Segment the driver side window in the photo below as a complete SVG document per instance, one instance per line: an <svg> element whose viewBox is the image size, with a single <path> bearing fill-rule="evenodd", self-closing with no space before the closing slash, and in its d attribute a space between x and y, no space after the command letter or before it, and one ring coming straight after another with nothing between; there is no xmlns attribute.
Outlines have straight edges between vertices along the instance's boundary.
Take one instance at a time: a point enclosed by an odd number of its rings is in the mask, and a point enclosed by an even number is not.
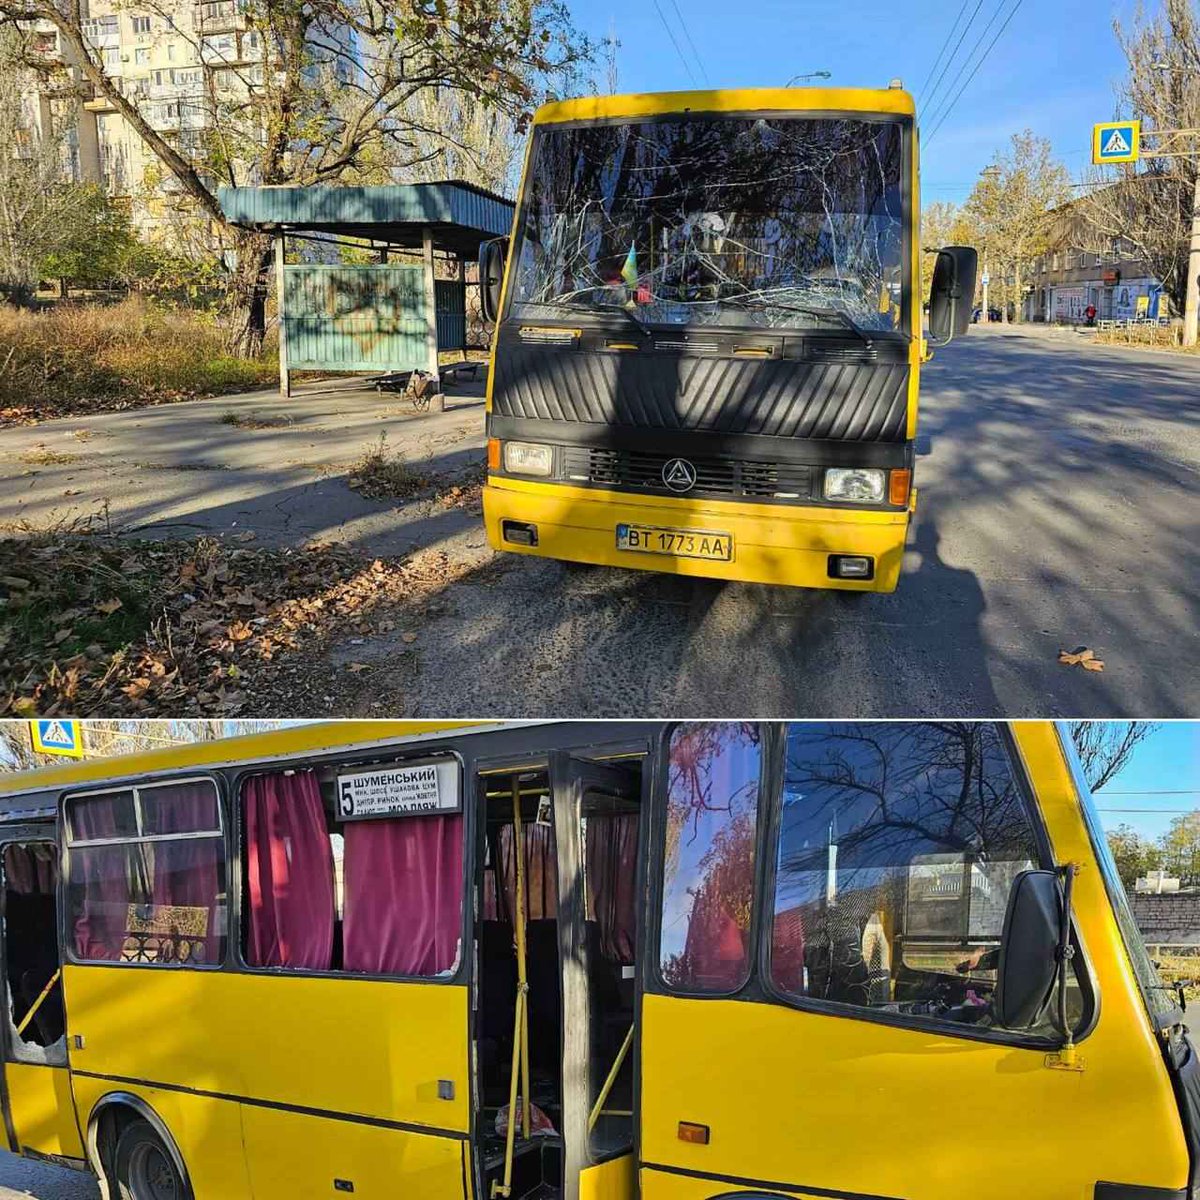
<svg viewBox="0 0 1200 1200"><path fill-rule="evenodd" d="M993 726L977 723L804 723L789 727L771 938L771 976L776 989L788 995L986 1028L992 1024L991 1002L1009 892L1018 873L1040 865L1037 842L1006 753ZM1078 987L1068 989L1068 1013L1075 1022L1083 1008ZM1031 1033L1052 1035L1052 1025L1046 1016Z"/></svg>

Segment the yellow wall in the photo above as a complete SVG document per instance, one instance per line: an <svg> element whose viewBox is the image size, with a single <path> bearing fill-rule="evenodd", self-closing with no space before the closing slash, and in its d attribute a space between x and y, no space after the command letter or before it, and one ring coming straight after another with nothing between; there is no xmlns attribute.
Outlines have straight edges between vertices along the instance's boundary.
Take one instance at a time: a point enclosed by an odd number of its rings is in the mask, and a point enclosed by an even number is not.
<svg viewBox="0 0 1200 1200"><path fill-rule="evenodd" d="M466 987L339 978L316 978L92 965L65 967L65 995L72 1035L83 1035L85 1048L72 1050L80 1117L85 1124L97 1100L116 1089L144 1096L170 1129L190 1170L208 1177L208 1190L193 1178L198 1194L254 1197L331 1196L334 1177L354 1180L356 1196L462 1196L462 1140L470 1125L467 1032L468 996ZM242 1098L324 1111L301 1114L240 1102ZM397 1130L334 1117L340 1115L414 1126ZM438 1080L453 1082L454 1099L438 1099ZM248 1182L240 1155L243 1142L250 1161ZM159 1087L155 1084L199 1090L204 1096Z"/></svg>
<svg viewBox="0 0 1200 1200"><path fill-rule="evenodd" d="M793 1185L929 1200L1012 1200L1086 1200L1099 1179L1172 1189L1184 1187L1189 1167L1176 1103L1117 932L1052 726L1020 726L1017 740L1038 794L1056 855L1084 863L1077 885L1077 920L1102 996L1099 1024L1078 1050L1085 1066L1079 1073L1048 1069L1043 1052L854 1019L853 1009L838 1017L771 1004L648 995L644 1000L642 1040L642 1160L695 1172L776 1181ZM646 1200L699 1200L730 1188L645 1170L640 1178ZM677 1140L679 1120L710 1125L712 1141L706 1147Z"/></svg>
<svg viewBox="0 0 1200 1200"><path fill-rule="evenodd" d="M4 1066L12 1117L20 1147L32 1149L41 1153L77 1158L84 1157L72 1106L70 1085L66 1068L8 1062Z"/></svg>

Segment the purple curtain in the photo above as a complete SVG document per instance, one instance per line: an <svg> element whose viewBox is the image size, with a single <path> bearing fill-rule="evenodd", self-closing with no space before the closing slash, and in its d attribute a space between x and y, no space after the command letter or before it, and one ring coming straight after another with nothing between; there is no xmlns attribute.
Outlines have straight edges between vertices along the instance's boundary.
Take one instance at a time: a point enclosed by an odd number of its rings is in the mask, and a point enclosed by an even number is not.
<svg viewBox="0 0 1200 1200"><path fill-rule="evenodd" d="M30 845L11 843L4 848L4 863L5 883L8 890L21 895L46 895L54 893L57 877L57 848L51 844L36 843Z"/></svg>
<svg viewBox="0 0 1200 1200"><path fill-rule="evenodd" d="M122 844L81 848L71 853L70 891L73 898L75 953L81 959L116 961L120 959L126 935L130 888L127 866L127 847ZM73 801L69 815L74 840L91 840L118 836L119 807L131 805L131 796L128 792Z"/></svg>
<svg viewBox="0 0 1200 1200"><path fill-rule="evenodd" d="M178 906L207 909L206 934L203 939L176 938L176 949L182 950L184 940L202 945L188 944L187 962L220 963L224 953L223 922L223 840L219 838L156 842L142 849L152 854L153 866L151 897L154 906ZM219 825L216 795L212 785L206 782L159 787L143 792L143 830L148 833L168 834L217 829Z"/></svg>
<svg viewBox="0 0 1200 1200"><path fill-rule="evenodd" d="M636 813L591 816L586 819L586 867L591 911L588 915L596 921L599 929L601 952L610 961L627 965L634 963L636 927L636 877L638 818Z"/></svg>
<svg viewBox="0 0 1200 1200"><path fill-rule="evenodd" d="M522 837L525 854L524 872L525 884L525 920L555 919L557 915L557 869L554 831L551 826L527 823L522 826ZM484 893L484 919L501 919L513 923L515 912L516 880L513 829L511 825L503 825L492 843L492 886Z"/></svg>
<svg viewBox="0 0 1200 1200"><path fill-rule="evenodd" d="M345 907L343 931L345 967L349 971L394 975L431 976L453 969L458 959L462 920L463 827L461 815L393 818L347 822L343 827Z"/></svg>
<svg viewBox="0 0 1200 1200"><path fill-rule="evenodd" d="M333 856L318 784L312 770L259 776L248 780L243 792L246 838L246 858L249 905L247 959L251 965L328 970L332 965L335 911Z"/></svg>

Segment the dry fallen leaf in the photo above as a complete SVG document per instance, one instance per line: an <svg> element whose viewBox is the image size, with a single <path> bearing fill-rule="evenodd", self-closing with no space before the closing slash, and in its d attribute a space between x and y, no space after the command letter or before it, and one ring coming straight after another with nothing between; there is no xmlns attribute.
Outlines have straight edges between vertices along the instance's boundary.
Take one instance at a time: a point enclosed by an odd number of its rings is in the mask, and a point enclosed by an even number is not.
<svg viewBox="0 0 1200 1200"><path fill-rule="evenodd" d="M370 669L368 664L360 662L351 662L348 666L349 671L353 673L359 673Z"/></svg>
<svg viewBox="0 0 1200 1200"><path fill-rule="evenodd" d="M401 638L406 643L412 643L416 641L418 635L414 632L409 631L402 633Z"/></svg>
<svg viewBox="0 0 1200 1200"><path fill-rule="evenodd" d="M122 602L120 598L115 597L108 600L98 603L94 606L96 610L106 615L110 615L118 610L122 607Z"/></svg>
<svg viewBox="0 0 1200 1200"><path fill-rule="evenodd" d="M1089 671L1100 672L1104 670L1104 662L1096 657L1094 651L1087 647L1080 646L1071 651L1059 650L1058 660L1060 664L1069 666L1078 665Z"/></svg>

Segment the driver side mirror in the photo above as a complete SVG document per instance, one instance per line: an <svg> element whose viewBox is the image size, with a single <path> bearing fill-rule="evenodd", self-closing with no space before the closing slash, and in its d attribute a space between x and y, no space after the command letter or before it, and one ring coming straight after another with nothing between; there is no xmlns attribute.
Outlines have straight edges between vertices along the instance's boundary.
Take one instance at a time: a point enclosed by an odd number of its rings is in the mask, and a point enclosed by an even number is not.
<svg viewBox="0 0 1200 1200"><path fill-rule="evenodd" d="M1007 1030L1027 1030L1038 1022L1050 1002L1059 971L1059 948L1063 941L1064 893L1059 873L1051 870L1027 870L1016 875L1009 897L999 954L997 982L993 998L993 1014L998 1025Z"/></svg>
<svg viewBox="0 0 1200 1200"><path fill-rule="evenodd" d="M974 296L978 264L978 253L973 247L951 246L938 249L931 287L929 307L929 338L937 344L945 344L968 331Z"/></svg>
<svg viewBox="0 0 1200 1200"><path fill-rule="evenodd" d="M495 323L499 313L505 265L508 248L508 238L495 238L481 243L479 253L479 281L481 300L481 307L484 319L490 323Z"/></svg>

